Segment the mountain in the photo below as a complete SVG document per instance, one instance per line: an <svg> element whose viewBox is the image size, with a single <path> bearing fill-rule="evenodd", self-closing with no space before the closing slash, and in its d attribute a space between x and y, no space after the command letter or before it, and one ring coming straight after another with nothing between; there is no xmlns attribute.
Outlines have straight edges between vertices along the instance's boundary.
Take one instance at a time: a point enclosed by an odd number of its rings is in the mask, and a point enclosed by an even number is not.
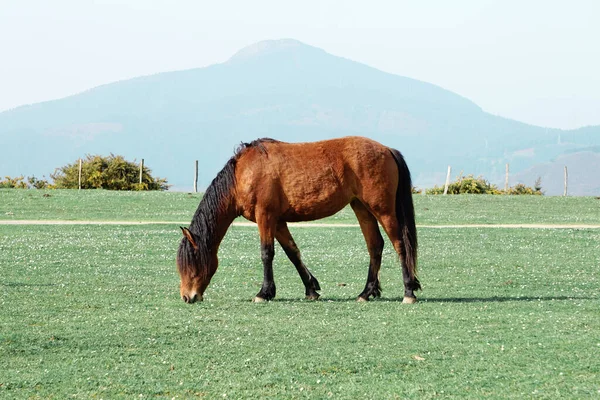
<svg viewBox="0 0 600 400"><path fill-rule="evenodd" d="M600 173L600 152L584 151L574 153L567 153L548 162L537 164L518 173L514 177L517 181L526 182L533 182L540 177L544 193L561 194L564 192L564 167L567 166L567 190L568 194L586 195L596 195L600 194L600 179L597 178Z"/></svg>
<svg viewBox="0 0 600 400"><path fill-rule="evenodd" d="M129 159L143 159L156 176L165 177L177 188L192 188L194 159L200 162L199 187L206 187L240 142L265 137L294 142L315 140L350 135L367 136L398 149L405 155L417 186L426 187L443 183L448 165L452 165L455 176L459 171L481 175L493 182L502 182L506 162L510 163L510 172L529 180L532 176L520 173L568 154L567 160L576 159L581 152L600 154L600 126L568 131L542 128L488 114L470 100L432 84L383 72L363 64L329 54L322 50L294 40L262 41L239 51L226 62L203 68L157 74L104 85L66 98L21 107L0 113L0 147L3 155L0 161L0 175L46 175L86 154L120 154ZM570 186L570 194L598 194L600 175L590 167L582 167L582 180L595 183ZM549 176L542 183L562 182L562 173L557 177Z"/></svg>

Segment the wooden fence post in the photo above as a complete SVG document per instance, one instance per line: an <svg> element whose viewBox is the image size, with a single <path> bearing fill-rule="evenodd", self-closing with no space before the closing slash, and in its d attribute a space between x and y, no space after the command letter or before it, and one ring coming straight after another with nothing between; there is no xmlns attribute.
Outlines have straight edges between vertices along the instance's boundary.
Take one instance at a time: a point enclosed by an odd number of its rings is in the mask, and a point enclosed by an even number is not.
<svg viewBox="0 0 600 400"><path fill-rule="evenodd" d="M568 173L567 166L564 166L564 191L563 196L567 196L568 190Z"/></svg>
<svg viewBox="0 0 600 400"><path fill-rule="evenodd" d="M507 193L508 195L509 185L509 163L506 163L505 183L504 189L506 195Z"/></svg>
<svg viewBox="0 0 600 400"><path fill-rule="evenodd" d="M451 170L451 166L449 165L448 167L446 180L444 190L443 195L447 195L449 185L450 181Z"/></svg>
<svg viewBox="0 0 600 400"><path fill-rule="evenodd" d="M142 184L143 176L144 159L141 159L140 166L139 180L139 184Z"/></svg>
<svg viewBox="0 0 600 400"><path fill-rule="evenodd" d="M81 190L82 186L82 160L80 157L79 161L78 174L78 190Z"/></svg>
<svg viewBox="0 0 600 400"><path fill-rule="evenodd" d="M194 193L197 193L197 189L198 175L198 160L195 160L195 167L194 184Z"/></svg>

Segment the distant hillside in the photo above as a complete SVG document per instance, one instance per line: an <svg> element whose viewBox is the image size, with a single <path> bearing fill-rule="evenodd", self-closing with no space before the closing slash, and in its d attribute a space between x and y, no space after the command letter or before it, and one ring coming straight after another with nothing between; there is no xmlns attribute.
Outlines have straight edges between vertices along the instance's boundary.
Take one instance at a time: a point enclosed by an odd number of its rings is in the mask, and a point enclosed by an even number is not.
<svg viewBox="0 0 600 400"><path fill-rule="evenodd" d="M586 151L563 155L549 162L537 164L519 173L513 178L517 181L532 184L536 179L541 178L542 185L543 189L546 194L557 195L563 194L564 190L564 167L567 166L568 178L568 194L587 195L600 195L600 152L596 152Z"/></svg>
<svg viewBox="0 0 600 400"><path fill-rule="evenodd" d="M409 164L416 185L423 187L443 183L447 165L451 164L455 172L481 174L493 181L503 181L504 163L511 162L511 172L518 173L566 154L577 160L581 151L600 153L600 126L570 131L541 128L487 114L471 101L432 84L383 72L365 65L333 55L294 40L262 41L241 50L226 62L203 68L158 74L105 85L63 99L26 106L0 113L0 134L3 156L0 160L0 175L48 175L54 168L73 161L84 154L121 154L130 159L144 159L156 176L165 177L178 188L192 188L194 159L201 160L200 186L205 187L228 159L239 142L267 136L293 142L313 140L350 135L369 136L403 152ZM582 168L586 182L598 182L600 174L592 174L590 166ZM588 193L589 186L580 189L576 184L569 190L573 194Z"/></svg>

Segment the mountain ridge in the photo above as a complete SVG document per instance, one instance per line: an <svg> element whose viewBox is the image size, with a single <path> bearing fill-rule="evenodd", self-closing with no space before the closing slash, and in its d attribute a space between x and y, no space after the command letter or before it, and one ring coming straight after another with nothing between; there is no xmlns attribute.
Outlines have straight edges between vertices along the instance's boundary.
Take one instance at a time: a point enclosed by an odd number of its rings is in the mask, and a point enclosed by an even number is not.
<svg viewBox="0 0 600 400"><path fill-rule="evenodd" d="M409 163L415 184L422 187L440 183L448 163L457 171L479 174L493 181L502 179L506 161L516 173L540 163L545 163L562 154L600 145L600 126L567 131L538 127L487 113L470 100L433 84L384 72L361 63L330 54L323 50L292 39L260 42L242 49L224 62L204 67L153 74L101 85L65 98L20 107L0 113L0 136L12 150L20 146L28 150L11 152L9 159L0 160L0 174L10 175L50 173L55 168L73 161L84 153L103 154L110 152L138 159L144 158L158 176L165 177L177 187L191 187L193 175L174 165L185 163L191 166L196 158L201 161L200 187L206 186L229 157L237 143L265 136L290 141L314 140L357 134L370 137L402 151ZM19 158L37 161L25 163Z"/></svg>

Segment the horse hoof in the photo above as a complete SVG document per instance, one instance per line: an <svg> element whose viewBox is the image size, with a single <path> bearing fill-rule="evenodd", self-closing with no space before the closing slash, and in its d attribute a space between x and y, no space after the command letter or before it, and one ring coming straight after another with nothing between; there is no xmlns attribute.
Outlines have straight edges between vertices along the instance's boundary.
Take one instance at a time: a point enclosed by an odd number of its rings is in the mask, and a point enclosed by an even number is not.
<svg viewBox="0 0 600 400"><path fill-rule="evenodd" d="M417 298L415 297L411 297L405 296L403 299L402 303L405 304L413 304L417 302Z"/></svg>
<svg viewBox="0 0 600 400"><path fill-rule="evenodd" d="M259 297L255 297L252 301L255 303L258 303L267 302L267 300L263 298Z"/></svg>
<svg viewBox="0 0 600 400"><path fill-rule="evenodd" d="M315 301L319 300L320 296L321 295L316 294L314 295L307 295L305 298L306 300Z"/></svg>
<svg viewBox="0 0 600 400"><path fill-rule="evenodd" d="M357 300L357 302L368 302L368 299L363 297L358 297Z"/></svg>

